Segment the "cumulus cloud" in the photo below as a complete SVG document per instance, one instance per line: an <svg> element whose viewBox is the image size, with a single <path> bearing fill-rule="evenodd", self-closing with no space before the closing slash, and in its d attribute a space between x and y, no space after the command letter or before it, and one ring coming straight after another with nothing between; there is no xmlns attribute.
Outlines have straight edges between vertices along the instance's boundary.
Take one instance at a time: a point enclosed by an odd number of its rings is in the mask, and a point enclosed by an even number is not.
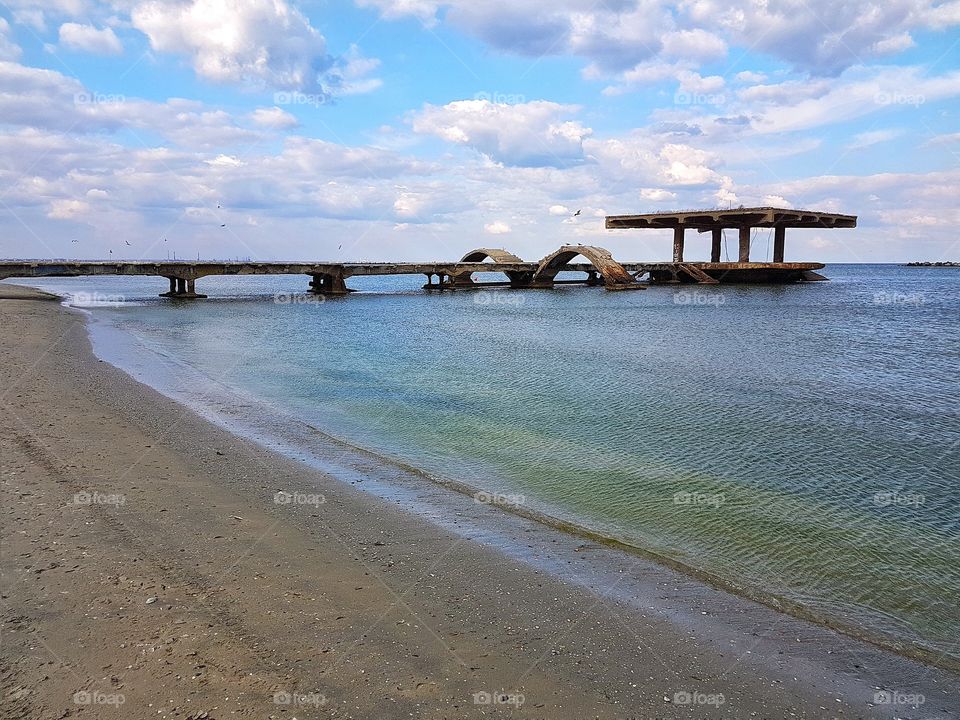
<svg viewBox="0 0 960 720"><path fill-rule="evenodd" d="M511 233L511 228L508 224L501 221L495 221L484 225L484 229L486 233L497 235Z"/></svg>
<svg viewBox="0 0 960 720"><path fill-rule="evenodd" d="M359 81L362 74L376 66L369 61L364 65L355 49L341 62L328 54L326 41L303 14L283 0L190 0L185 3L166 0L149 0L134 7L131 16L133 26L146 34L154 51L187 55L197 75L211 82L241 84L332 95L341 90L371 89L377 85L361 87Z"/></svg>
<svg viewBox="0 0 960 720"><path fill-rule="evenodd" d="M641 188L639 193L641 198L653 202L663 202L669 200L673 200L677 197L676 193L660 188Z"/></svg>
<svg viewBox="0 0 960 720"><path fill-rule="evenodd" d="M256 125L267 128L274 129L289 129L297 126L299 123L296 117L278 107L274 106L269 108L258 108L250 114L250 120Z"/></svg>
<svg viewBox="0 0 960 720"><path fill-rule="evenodd" d="M481 100L462 100L442 106L425 105L412 119L413 130L418 133L433 135L451 143L470 147L498 162L510 165L545 166L563 166L578 162L583 159L583 142L593 131L578 122L564 119L579 110L578 106L566 105L541 100L512 105Z"/></svg>
<svg viewBox="0 0 960 720"><path fill-rule="evenodd" d="M696 64L724 57L728 45L759 50L794 65L799 70L820 75L835 75L852 66L865 63L874 57L899 52L912 46L911 29L945 29L960 24L960 3L931 0L852 0L839 4L825 0L756 2L752 0L691 0L678 4L665 0L625 0L598 4L588 0L559 0L547 6L536 0L356 0L360 5L378 9L386 19L413 17L431 26L441 19L503 51L535 56L568 54L584 57L597 69L619 73L651 59L678 60Z"/></svg>
<svg viewBox="0 0 960 720"><path fill-rule="evenodd" d="M80 24L71 22L59 26L59 43L68 49L102 55L118 55L123 53L123 46L111 27L99 29L92 25Z"/></svg>

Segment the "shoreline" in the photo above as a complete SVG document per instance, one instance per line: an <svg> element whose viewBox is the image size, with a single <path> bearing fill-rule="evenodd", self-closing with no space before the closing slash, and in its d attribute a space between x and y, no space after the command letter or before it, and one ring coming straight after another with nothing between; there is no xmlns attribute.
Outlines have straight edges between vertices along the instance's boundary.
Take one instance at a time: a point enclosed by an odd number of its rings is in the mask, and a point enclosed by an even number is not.
<svg viewBox="0 0 960 720"><path fill-rule="evenodd" d="M611 536L545 509L538 509L526 504L500 503L497 510L534 521L540 525L640 558L681 574L720 592L730 594L762 605L795 618L816 624L895 654L960 674L960 660L913 641L899 642L892 634L872 633L865 627L826 615L788 597L751 586L650 549ZM254 414L258 416L275 414L281 426L302 425L307 435L317 435L326 444L331 444L378 463L387 464L418 479L471 498L478 494L493 495L498 494L455 478L433 474L406 461L357 444L262 400L231 389L214 404L230 404L232 400L245 406L255 406ZM300 449L311 442L304 436L289 438L285 450L277 449L285 440L276 432L240 422L238 414L231 422L202 400L177 391L166 381L159 381L151 373L135 374L135 379L174 401L183 404L225 430L293 459L300 459L336 476L339 470L321 459L324 448L305 454ZM94 354L130 375L134 363L130 360L147 354L159 356L157 349L145 347L128 333L106 321L97 321L89 311L67 305L69 298L61 298L66 306L91 318L87 325L94 347ZM197 373L179 361L164 354L162 360L177 365L176 384L201 385L208 378L198 373L187 382L179 372ZM125 343L130 345L126 352L116 353L114 346ZM446 511L458 510L454 505L438 503ZM391 492L382 492L378 497L392 499ZM353 474L352 469L346 469L345 475Z"/></svg>
<svg viewBox="0 0 960 720"><path fill-rule="evenodd" d="M134 671L111 670L102 693L125 694L125 717L159 716L146 700L159 690L178 699L167 717L188 717L183 698L192 698L190 710L236 695L239 714L310 717L461 716L492 709L472 701L474 692L523 694L525 703L512 709L531 717L687 717L691 707L673 703L675 693L724 694L724 703L707 708L711 717L779 717L791 712L801 717L903 717L914 708L869 703L877 689L924 694L923 717L950 717L950 694L957 690L956 677L709 587L654 564L605 547L580 549L583 540L522 517L499 518L524 550L555 571L546 573L507 548L483 542L484 523L498 511L461 499L462 524L477 526L479 540L457 535L444 526L222 430L92 355L85 321L57 303L37 303L31 291L0 291L6 355L3 438L5 491L44 497L44 505L16 500L4 522L4 618L18 618L3 650L26 717L48 717L30 710L66 707L79 715L98 710L70 702L72 692L95 691L105 663ZM167 685L129 639L149 644L153 631L181 677ZM118 577L132 578L144 563L172 583L134 598ZM126 497L124 504L78 508L50 501L88 491ZM181 638L168 643L158 606L184 622L194 655L178 655ZM275 505L270 498L281 489L322 490L323 504ZM40 573L22 568L23 553L68 553L86 547L69 562L53 559ZM269 703L270 692L294 694L322 693L326 702L293 708ZM110 565L114 554L126 555L122 570L101 583L88 558ZM295 650L317 627L324 629L308 653ZM227 639L226 650L193 638L210 638L210 630ZM184 681L199 663L206 685ZM572 565L581 584L557 577ZM98 591L84 603L73 600L91 585ZM280 666L297 668L295 680L275 673ZM50 670L47 650L63 658ZM99 627L101 614L111 615L114 625ZM70 535L55 535L67 520ZM462 562L447 567L456 550Z"/></svg>

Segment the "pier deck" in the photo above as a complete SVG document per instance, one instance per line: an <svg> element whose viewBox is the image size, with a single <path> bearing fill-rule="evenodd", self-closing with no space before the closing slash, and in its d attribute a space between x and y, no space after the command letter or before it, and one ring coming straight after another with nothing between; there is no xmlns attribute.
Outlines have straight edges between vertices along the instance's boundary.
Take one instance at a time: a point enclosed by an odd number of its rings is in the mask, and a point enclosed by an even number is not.
<svg viewBox="0 0 960 720"><path fill-rule="evenodd" d="M558 284L580 283L615 290L644 288L643 276L651 283L779 283L826 279L814 272L824 266L820 263L682 262L617 262L607 250L596 246L566 245L537 262L527 262L503 249L482 248L471 251L458 262L403 262L399 263L339 262L284 262L148 261L10 260L0 261L0 279L12 278L99 276L105 275L165 277L169 282L169 290L161 296L182 299L202 298L196 289L196 280L207 276L256 275L305 275L311 278L310 291L319 294L341 295L351 292L345 280L357 276L424 275L427 279L424 289L466 289L505 284L520 289L548 288ZM506 279L500 282L474 278L476 274L502 273ZM583 279L556 279L563 272L584 273ZM571 262L579 257L588 263Z"/></svg>

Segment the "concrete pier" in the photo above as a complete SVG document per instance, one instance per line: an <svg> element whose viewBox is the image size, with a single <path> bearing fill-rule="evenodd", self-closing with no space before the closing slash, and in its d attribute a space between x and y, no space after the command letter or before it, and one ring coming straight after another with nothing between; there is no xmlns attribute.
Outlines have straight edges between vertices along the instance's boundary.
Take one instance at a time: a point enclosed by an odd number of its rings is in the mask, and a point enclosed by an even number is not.
<svg viewBox="0 0 960 720"><path fill-rule="evenodd" d="M518 289L546 289L561 285L602 286L609 290L642 289L652 283L785 283L826 279L814 271L824 268L822 263L791 263L783 262L785 227L807 226L823 215L768 209L745 210L607 217L607 227L669 227L673 229L673 253L672 262L619 262L603 247L567 244L537 262L525 261L501 248L482 248L471 251L455 262L395 263L111 261L37 260L0 260L0 279L11 278L96 276L105 275L166 277L169 287L161 296L174 299L197 299L207 297L197 292L196 281L209 276L253 275L308 275L308 292L333 296L349 295L348 279L355 276L424 275L427 279L425 290L464 290L503 285ZM751 227L775 227L774 263L750 262ZM685 261L685 233L688 228L711 233L710 262ZM720 262L724 227L737 227L739 234L738 262ZM856 217L831 215L837 227L854 227ZM474 274L502 274L503 280L475 280ZM582 278L557 277L562 273L578 273Z"/></svg>

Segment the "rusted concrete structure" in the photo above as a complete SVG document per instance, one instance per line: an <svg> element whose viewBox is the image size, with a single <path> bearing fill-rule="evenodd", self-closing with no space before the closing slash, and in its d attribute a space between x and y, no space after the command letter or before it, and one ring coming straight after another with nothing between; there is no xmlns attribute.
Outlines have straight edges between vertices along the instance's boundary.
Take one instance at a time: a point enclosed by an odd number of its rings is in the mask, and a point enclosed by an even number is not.
<svg viewBox="0 0 960 720"><path fill-rule="evenodd" d="M607 216L605 222L606 229L673 229L673 263L684 263L685 230L694 229L700 233L711 232L711 263L720 263L723 233L725 229L738 230L738 264L750 264L751 244L751 232L753 228L774 228L773 262L764 265L784 264L785 236L787 228L829 229L838 228L856 228L857 216L823 212L767 207L710 210L651 213L647 214ZM709 274L709 268L700 268Z"/></svg>

